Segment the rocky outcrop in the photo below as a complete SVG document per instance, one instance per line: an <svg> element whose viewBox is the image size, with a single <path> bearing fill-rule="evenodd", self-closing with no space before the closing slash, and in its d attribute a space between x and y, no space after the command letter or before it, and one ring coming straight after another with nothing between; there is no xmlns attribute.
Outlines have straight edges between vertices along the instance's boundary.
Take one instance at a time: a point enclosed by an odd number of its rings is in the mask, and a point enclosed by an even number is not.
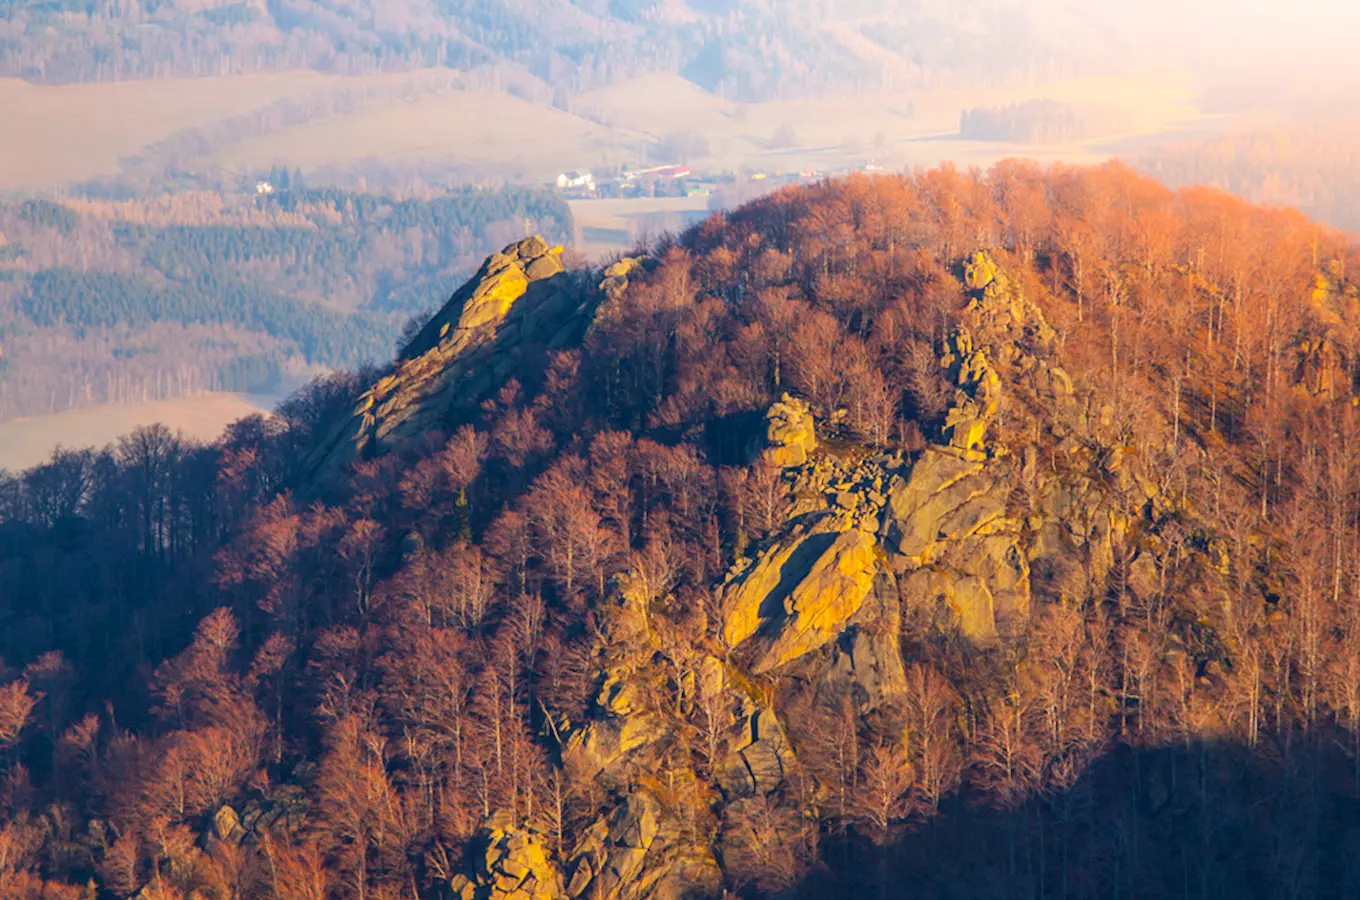
<svg viewBox="0 0 1360 900"><path fill-rule="evenodd" d="M899 639L901 618L897 585L879 533L888 498L885 491L907 464L899 454L871 454L837 445L816 450L804 465L791 469L794 503L788 528L760 552L734 566L723 591L723 640L728 645L731 675L745 693L727 756L719 770L719 784L728 800L771 793L798 767L796 745L807 738L805 712L817 706L836 708L846 696L861 710L877 709L900 699L906 686Z"/></svg>
<svg viewBox="0 0 1360 900"><path fill-rule="evenodd" d="M1305 391L1316 396L1333 397L1350 389L1350 382L1355 376L1353 371L1358 349L1350 338L1355 329L1350 326L1360 311L1360 287L1346 278L1344 268L1335 262L1316 274L1308 308L1309 320L1294 341L1295 370L1294 382Z"/></svg>
<svg viewBox="0 0 1360 900"><path fill-rule="evenodd" d="M1044 403L1047 414L1072 403L1074 391L1071 379L1057 363L1057 336L1040 311L987 253L978 251L964 263L965 284L970 296L963 318L964 323L946 348L942 361L966 395L992 397L1002 381L1018 401ZM988 372L999 376L1000 367L1004 367L1007 375L994 381Z"/></svg>
<svg viewBox="0 0 1360 900"><path fill-rule="evenodd" d="M657 598L647 596L642 585L624 576L617 578L609 595L599 602L594 614L599 640L596 652L602 670L593 706L584 722L559 722L558 727L563 736L562 757L564 766L575 780L595 779L615 790L627 790L635 775L652 761L646 749L667 737L664 723L653 708L649 696L657 678L651 663L655 640L649 629L646 606Z"/></svg>
<svg viewBox="0 0 1360 900"><path fill-rule="evenodd" d="M404 350L394 369L361 396L350 416L336 425L306 461L314 478L324 480L345 471L353 461L381 454L422 433L443 428L453 411L472 408L523 364L523 356L534 344L560 348L580 335L589 310L565 273L560 258L561 248L552 248L536 236L511 245L489 258Z"/></svg>
<svg viewBox="0 0 1360 900"><path fill-rule="evenodd" d="M880 702L899 687L896 643L875 645L864 636L881 633L882 619L895 613L893 602L865 604L872 590L899 594L903 606L985 648L1022 629L1033 603L1032 567L1039 564L1047 574L1072 571L1071 560L1080 557L1083 578L1100 580L1115 564L1116 555L1133 560L1146 583L1148 565L1130 541L1158 490L1122 459L1112 409L1077 396L1071 380L1058 362L1058 339L1042 315L990 254L979 252L965 259L960 276L968 299L955 330L941 348L940 365L957 389L940 440L911 457L803 443L800 436L816 434L805 405L786 397L769 412L767 460L786 470L793 500L788 529L730 573L724 592L723 636L738 663L753 675L798 673L811 681L848 680L864 703ZM1008 431L1000 422L1003 407L1028 428ZM1039 445L1045 446L1047 470L1039 464ZM1081 471L1096 462L1099 477Z"/></svg>
<svg viewBox="0 0 1360 900"><path fill-rule="evenodd" d="M1023 625L1031 604L1030 553L1025 536L1029 513L1011 500L1023 476L1006 438L991 433L1004 398L1017 406L1041 407L1045 418L1073 405L1073 387L1067 374L1056 363L1056 334L989 255L979 251L964 261L963 283L970 296L961 323L946 344L940 361L957 385L955 401L945 417L944 444L926 447L905 477L893 485L882 532L907 605L930 610L977 645L989 645Z"/></svg>
<svg viewBox="0 0 1360 900"><path fill-rule="evenodd" d="M224 804L213 816L212 829L212 834L217 840L227 842L239 844L247 835L246 829L242 826L239 816L233 807Z"/></svg>
<svg viewBox="0 0 1360 900"><path fill-rule="evenodd" d="M803 465L817 445L814 419L808 404L785 393L780 401L775 403L767 413L767 448L763 457L768 464L778 468L785 468Z"/></svg>
<svg viewBox="0 0 1360 900"><path fill-rule="evenodd" d="M945 362L954 368L955 379L958 386L954 402L946 416L944 435L950 446L965 450L981 450L987 427L998 411L1001 389L1000 378L990 363L985 350L974 346L971 334L964 329L953 335Z"/></svg>
<svg viewBox="0 0 1360 900"><path fill-rule="evenodd" d="M267 795L255 795L238 807L223 804L213 815L208 833L216 840L231 844L253 844L275 829L294 828L305 819L308 809L305 791L299 785L285 783L273 786ZM295 769L293 777L300 778L305 776Z"/></svg>
<svg viewBox="0 0 1360 900"><path fill-rule="evenodd" d="M1081 556L1086 576L1102 577L1131 533L1129 523L1157 491L1120 462L1117 446L1101 456L1107 477L1096 481L1077 471L1098 448L1109 445L1112 410L1083 405L1058 361L1058 337L990 254L977 253L965 260L961 274L968 302L941 353L940 364L957 389L939 441L912 457L801 445L789 435L816 433L803 422L808 412L798 401L777 403L770 413L767 459L788 470L794 501L790 520L797 523L730 574L725 590L723 635L738 661L754 675L797 672L811 680L848 679L863 702L880 702L899 687L894 643L876 646L864 636L881 633L881 619L894 613L894 603L865 604L872 587L899 595L904 607L923 612L941 628L954 629L977 646L991 646L1024 627L1032 604L1032 565L1042 564L1046 572L1064 570L1068 557ZM1040 471L1036 439L1068 454L1064 472ZM1042 422L1051 433L1007 432L998 423L1004 406L1029 423Z"/></svg>
<svg viewBox="0 0 1360 900"><path fill-rule="evenodd" d="M617 302L622 298L628 287L631 280L643 274L655 265L655 261L646 257L639 256L622 258L604 269L599 289L605 300L611 302Z"/></svg>
<svg viewBox="0 0 1360 900"><path fill-rule="evenodd" d="M597 698L597 717L571 732L563 749L564 766L574 779L589 779L599 777L617 762L627 759L635 751L657 740L663 733L662 724L643 704L629 671L617 669L608 674Z"/></svg>
<svg viewBox="0 0 1360 900"><path fill-rule="evenodd" d="M517 372L535 369L533 357L579 342L601 301L626 291L629 276L644 267L641 260L627 259L610 266L599 289L583 289L563 268L560 247L551 247L540 237L530 237L492 255L407 346L390 373L381 378L360 397L349 416L338 422L313 450L305 464L313 482L324 483L345 471L354 461L383 454L427 432L446 429L459 414L469 412Z"/></svg>
<svg viewBox="0 0 1360 900"><path fill-rule="evenodd" d="M598 820L587 831L572 854L568 867L570 878L567 887L567 896L592 900L633 900L640 897L667 900L715 894L721 889L721 873L710 850L696 846L682 835L679 824L654 793L646 789L638 789L627 796L607 819Z"/></svg>
<svg viewBox="0 0 1360 900"><path fill-rule="evenodd" d="M532 828L512 826L493 817L475 838L471 872L454 876L450 883L454 895L462 900L559 900L566 895L561 874L553 863L542 836Z"/></svg>
<svg viewBox="0 0 1360 900"><path fill-rule="evenodd" d="M954 448L930 447L922 454L905 482L892 492L884 530L894 564L902 574L903 599L914 605L926 604L951 613L963 634L975 643L986 644L996 640L998 619L1005 623L1021 623L1029 608L1029 568L1019 542L1021 523L1008 515L1007 506L1014 478L1007 461L985 461L953 452Z"/></svg>

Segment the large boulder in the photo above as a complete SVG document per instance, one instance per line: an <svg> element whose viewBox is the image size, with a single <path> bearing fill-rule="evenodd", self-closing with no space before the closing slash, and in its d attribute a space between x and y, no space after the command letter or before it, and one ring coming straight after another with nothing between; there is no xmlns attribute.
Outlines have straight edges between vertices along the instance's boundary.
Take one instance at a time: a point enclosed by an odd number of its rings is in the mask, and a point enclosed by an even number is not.
<svg viewBox="0 0 1360 900"><path fill-rule="evenodd" d="M734 647L757 638L751 669L758 674L779 668L835 639L869 594L877 567L876 543L872 535L857 529L840 532L814 532L771 548L746 574L729 587L723 637Z"/></svg>
<svg viewBox="0 0 1360 900"><path fill-rule="evenodd" d="M240 818L235 809L229 805L224 805L213 815L212 828L212 834L217 840L235 844L239 844L247 836L247 831L242 825Z"/></svg>
<svg viewBox="0 0 1360 900"><path fill-rule="evenodd" d="M977 251L965 260L963 267L964 283L967 290L977 292L983 291L995 281L999 273L999 267L985 251Z"/></svg>

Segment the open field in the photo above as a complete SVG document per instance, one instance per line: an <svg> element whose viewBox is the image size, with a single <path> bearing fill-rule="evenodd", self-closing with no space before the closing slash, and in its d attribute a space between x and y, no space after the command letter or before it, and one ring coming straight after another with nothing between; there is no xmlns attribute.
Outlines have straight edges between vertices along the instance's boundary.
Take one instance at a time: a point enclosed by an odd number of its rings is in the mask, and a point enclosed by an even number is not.
<svg viewBox="0 0 1360 900"><path fill-rule="evenodd" d="M279 164L304 170L418 163L443 164L486 176L531 181L550 181L559 171L674 160L664 144L678 136L695 139L685 161L699 169L788 171L858 167L870 161L889 169L932 165L945 160L981 165L1012 155L1080 162L1109 157L1124 141L1181 129L1199 119L1187 79L1083 79L1009 89L870 94L838 99L737 103L712 95L676 75L646 76L571 98L569 112L500 92L451 89L449 75L432 72L346 77L299 71L264 75L39 87L16 80L0 80L0 166L0 190L49 189L67 183L116 173L126 159L186 129L206 128L292 100L303 102L343 92L349 99L336 111L298 118L264 115L246 134L216 134L204 157L183 163L232 171L257 171ZM973 106L1007 104L1037 97L1116 109L1127 126L1118 133L1064 145L1013 145L957 139L960 112Z"/></svg>
<svg viewBox="0 0 1360 900"><path fill-rule="evenodd" d="M809 167L826 170L859 166L870 160L889 168L936 164L946 160L982 164L1017 155L1077 160L1109 157L1111 144L1127 138L1179 128L1198 116L1188 84L1175 79L1083 79L1011 89L867 94L847 98L738 104L712 96L676 76L650 76L582 95L575 103L577 113L625 131L659 139L672 134L698 135L709 142L709 156L691 162L708 168L795 171ZM1117 133L1062 146L1010 145L957 139L961 111L977 105L1002 105L1036 98L1059 100L1076 105L1107 106L1119 110L1128 127Z"/></svg>
<svg viewBox="0 0 1360 900"><path fill-rule="evenodd" d="M280 398L230 393L208 393L172 400L124 405L107 405L0 423L0 469L18 471L44 462L56 447L102 447L139 426L160 423L188 437L200 440L210 440L219 437L226 425L247 415L271 409Z"/></svg>
<svg viewBox="0 0 1360 900"><path fill-rule="evenodd" d="M351 166L371 160L380 164L445 161L482 170L493 169L509 179L552 180L561 169L564 159L581 158L595 159L611 152L611 131L578 117L506 94L470 91L454 91L402 101L376 104L346 115L328 117L246 140L218 154L213 160L229 169L263 169L280 162L305 168Z"/></svg>
<svg viewBox="0 0 1360 900"><path fill-rule="evenodd" d="M420 73L398 73L360 77L330 76L311 71L294 71L268 74L60 85L35 85L14 78L0 80L0 190L43 190L74 182L118 173L121 161L180 131L208 126L289 100L302 101L335 94L373 91L387 95L407 84L416 90L423 79Z"/></svg>
<svg viewBox="0 0 1360 900"><path fill-rule="evenodd" d="M856 167L870 160L890 168L932 165L948 159L980 166L1014 154L1079 162L1109 157L1111 142L1177 128L1197 117L1188 89L1172 82L1151 85L1126 79L1090 79L1000 91L950 91L931 94L877 94L837 99L738 104L713 96L676 75L652 75L575 97L571 114L504 94L457 92L371 107L349 115L331 117L244 141L216 155L214 161L230 168L264 168L274 164L345 167L371 160L393 162L446 161L515 178L546 182L563 170L676 161L653 148L676 135L692 136L708 146L684 160L702 169L787 171ZM974 105L1016 102L1036 97L1119 108L1128 127L1120 132L1066 145L1042 146L957 140L960 112Z"/></svg>

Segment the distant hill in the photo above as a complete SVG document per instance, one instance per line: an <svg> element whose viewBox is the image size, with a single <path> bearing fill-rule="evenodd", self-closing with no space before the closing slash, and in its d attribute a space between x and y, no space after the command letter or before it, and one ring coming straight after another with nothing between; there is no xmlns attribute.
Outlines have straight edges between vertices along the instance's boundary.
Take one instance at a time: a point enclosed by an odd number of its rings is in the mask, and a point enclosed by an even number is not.
<svg viewBox="0 0 1360 900"><path fill-rule="evenodd" d="M357 73L441 66L464 71L497 70L529 76L566 91L581 90L650 72L681 72L701 86L732 99L751 100L805 96L854 89L939 87L1063 73L1098 58L1098 31L1082 29L1076 41L1048 5L1007 0L901 0L840 2L831 10L819 0L785 0L776 5L750 0L413 0L399 6L374 0L148 0L119 3L96 0L0 0L0 73L47 83L239 73L298 68Z"/></svg>
<svg viewBox="0 0 1360 900"><path fill-rule="evenodd" d="M209 390L265 392L277 389L282 375L386 359L405 320L437 307L488 250L524 233L527 224L560 242L572 237L571 211L560 197L546 190L512 187L495 190L465 188L417 198L289 187L296 178L281 170L248 195L197 191L140 200L29 200L0 206L0 338L8 352L0 379L0 421L104 403L140 403Z"/></svg>

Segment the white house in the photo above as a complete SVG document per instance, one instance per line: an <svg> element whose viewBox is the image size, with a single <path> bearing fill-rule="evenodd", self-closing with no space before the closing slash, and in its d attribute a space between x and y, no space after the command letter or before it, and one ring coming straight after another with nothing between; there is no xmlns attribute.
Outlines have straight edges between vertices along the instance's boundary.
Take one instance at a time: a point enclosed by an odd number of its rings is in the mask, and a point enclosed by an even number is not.
<svg viewBox="0 0 1360 900"><path fill-rule="evenodd" d="M558 176L556 182L558 189L593 189L595 185L592 172L584 172L572 171Z"/></svg>

